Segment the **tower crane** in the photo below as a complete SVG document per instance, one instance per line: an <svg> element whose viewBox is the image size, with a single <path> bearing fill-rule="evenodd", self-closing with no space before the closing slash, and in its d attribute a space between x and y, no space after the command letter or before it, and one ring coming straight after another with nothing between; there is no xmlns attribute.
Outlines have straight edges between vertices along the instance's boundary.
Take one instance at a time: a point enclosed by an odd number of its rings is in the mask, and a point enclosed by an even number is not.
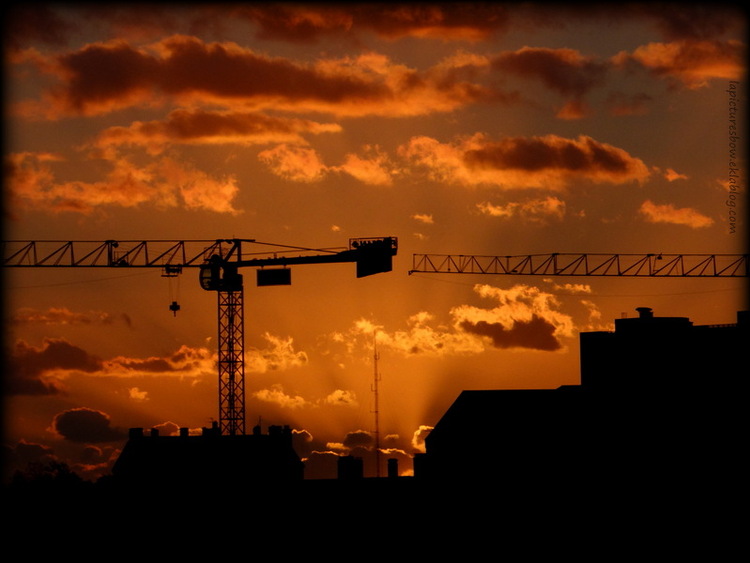
<svg viewBox="0 0 750 563"><path fill-rule="evenodd" d="M264 243L249 239L187 240L174 241L164 240L142 241L138 240L72 241L2 241L2 267L33 268L58 267L81 268L101 267L108 268L162 268L162 277L176 277L185 268L199 268L199 283L204 290L218 292L218 365L219 387L219 428L223 435L245 434L244 351L244 286L240 268L257 267L257 286L289 285L291 281L290 265L356 262L356 274L358 278L392 270L392 257L397 254L397 237L350 238L348 248L336 250L314 249ZM274 246L274 251L248 253L247 248L252 244ZM174 314L180 308L176 301L169 307ZM294 251L303 253L292 256L286 254Z"/></svg>
<svg viewBox="0 0 750 563"><path fill-rule="evenodd" d="M555 253L506 256L491 255L437 254L414 254L412 268L408 273L463 273L506 275L587 276L673 277L748 277L750 270L747 254L664 254L660 253L636 254Z"/></svg>

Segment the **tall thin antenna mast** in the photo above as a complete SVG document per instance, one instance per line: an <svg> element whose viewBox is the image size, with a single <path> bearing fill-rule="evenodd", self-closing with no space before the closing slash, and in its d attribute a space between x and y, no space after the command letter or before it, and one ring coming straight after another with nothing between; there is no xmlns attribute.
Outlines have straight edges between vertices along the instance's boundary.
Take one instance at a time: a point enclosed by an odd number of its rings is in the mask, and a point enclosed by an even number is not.
<svg viewBox="0 0 750 563"><path fill-rule="evenodd" d="M380 478L380 468L381 464L380 459L380 444L379 421L379 397L378 384L380 377L378 370L379 353L377 351L377 331L375 331L373 339L373 345L374 381L372 389L374 394L374 406L375 428L374 432L375 436L376 473L376 477Z"/></svg>

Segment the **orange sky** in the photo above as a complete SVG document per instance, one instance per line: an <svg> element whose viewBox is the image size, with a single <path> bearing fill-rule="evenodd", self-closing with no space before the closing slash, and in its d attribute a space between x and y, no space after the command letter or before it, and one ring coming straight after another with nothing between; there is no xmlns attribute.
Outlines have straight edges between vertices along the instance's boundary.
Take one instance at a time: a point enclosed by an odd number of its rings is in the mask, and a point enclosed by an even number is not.
<svg viewBox="0 0 750 563"><path fill-rule="evenodd" d="M230 4L66 6L37 3L12 10L5 22L5 240L171 240L241 238L308 248L346 247L349 237L396 236L400 245L393 272L356 280L353 264L297 266L290 287L252 287L253 272L245 272L247 422L291 425L311 476L335 476L335 455L364 453L373 444L373 340L378 339L380 444L406 474L427 433L463 389L548 388L578 383L578 332L612 328L614 319L647 305L658 315L690 317L696 324L730 323L745 305L743 280L512 277L408 273L413 253L512 254L563 252L644 253L741 253L745 250L745 23L743 15L721 5L557 6L547 4L359 5ZM202 290L192 269L176 279L161 278L159 270L62 269L5 269L6 356L5 441L14 462L55 455L89 478L108 471L129 427L201 428L217 418L216 295ZM167 308L174 299L182 306L176 316Z"/></svg>

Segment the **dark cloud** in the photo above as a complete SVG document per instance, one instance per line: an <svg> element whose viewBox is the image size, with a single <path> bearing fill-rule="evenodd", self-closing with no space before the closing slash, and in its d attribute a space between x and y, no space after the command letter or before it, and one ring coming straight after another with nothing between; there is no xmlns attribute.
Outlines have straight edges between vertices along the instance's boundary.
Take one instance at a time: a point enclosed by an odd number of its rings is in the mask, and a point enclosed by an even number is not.
<svg viewBox="0 0 750 563"><path fill-rule="evenodd" d="M361 430L350 432L345 436L343 444L348 448L367 447L373 445L373 437L369 432Z"/></svg>
<svg viewBox="0 0 750 563"><path fill-rule="evenodd" d="M206 143L234 143L305 142L299 133L310 133L315 134L323 132L340 131L340 126L333 124L324 124L302 119L271 117L258 113L236 112L222 112L180 109L173 111L162 121L138 122L129 127L115 127L107 129L100 134L97 141L97 145L138 144L156 144L164 142L183 143L201 142Z"/></svg>
<svg viewBox="0 0 750 563"><path fill-rule="evenodd" d="M8 368L6 382L6 389L9 394L40 395L60 393L63 389L59 382L44 379L45 373L57 370L74 370L86 372L95 372L102 368L102 361L84 350L62 339L49 338L44 340L42 346L34 347L21 340L18 341L8 357Z"/></svg>
<svg viewBox="0 0 750 563"><path fill-rule="evenodd" d="M517 51L502 53L492 59L492 68L498 71L505 72L528 78L536 78L542 81L547 87L564 95L579 97L585 94L591 89L603 82L608 65L585 57L570 49L524 48Z"/></svg>
<svg viewBox="0 0 750 563"><path fill-rule="evenodd" d="M138 94L144 95L159 78L162 71L157 60L147 54L133 48L122 40L107 44L93 44L76 51L59 56L57 60L59 67L58 72L65 80L64 84L52 90L52 96L74 112L86 114L93 108L97 108L110 103L114 100L129 100Z"/></svg>
<svg viewBox="0 0 750 563"><path fill-rule="evenodd" d="M716 79L739 80L745 69L746 47L741 41L699 40L682 40L668 43L652 43L639 47L631 53L621 52L611 60L624 68L642 67L655 76L669 80L672 86L684 85L690 88L705 86L709 80Z"/></svg>
<svg viewBox="0 0 750 563"><path fill-rule="evenodd" d="M109 442L124 439L127 435L125 431L111 427L109 416L100 411L86 408L76 408L57 414L54 419L53 424L55 431L65 439L76 443L94 443Z"/></svg>
<svg viewBox="0 0 750 563"><path fill-rule="evenodd" d="M56 11L53 5L41 3L30 3L10 2L3 5L3 33L6 45L12 49L17 49L26 45L30 42L39 42L43 44L54 46L60 46L65 44L70 33L75 31L75 26Z"/></svg>
<svg viewBox="0 0 750 563"><path fill-rule="evenodd" d="M30 463L48 461L57 459L52 448L48 446L40 444L28 442L24 440L20 440L14 447L8 447L9 461L12 461L15 466L24 467Z"/></svg>
<svg viewBox="0 0 750 563"><path fill-rule="evenodd" d="M491 323L484 321L475 322L463 321L459 326L466 332L490 338L494 346L498 348L526 348L547 351L553 351L561 348L561 344L554 335L555 326L548 321L536 315L532 315L531 320L527 321L514 320L512 325L508 330L502 323Z"/></svg>
<svg viewBox="0 0 750 563"><path fill-rule="evenodd" d="M746 23L747 14L740 3L672 2L670 3L645 3L635 5L633 9L639 11L647 18L654 22L655 27L669 40L694 39L702 39L719 36Z"/></svg>
<svg viewBox="0 0 750 563"><path fill-rule="evenodd" d="M80 49L55 58L45 59L40 56L33 59L43 72L54 73L59 81L45 96L53 105L29 101L19 105L19 111L28 116L55 118L68 114L94 115L139 105L155 106L170 97L186 103L199 100L205 103L256 110L267 106L287 110L322 111L343 115L410 115L452 110L466 103L481 101L514 102L518 95L498 92L468 81L476 69L460 57L422 72L406 68L379 54L364 53L355 58L320 60L313 64L307 64L280 57L262 55L232 43L208 43L193 37L173 36L151 46L149 51L136 48L121 40L87 45ZM226 120L219 124L214 114L212 126L228 127Z"/></svg>
<svg viewBox="0 0 750 563"><path fill-rule="evenodd" d="M622 151L600 143L588 137L573 140L550 136L525 138L518 137L508 138L495 142L488 142L481 148L469 150L464 153L465 162L470 165L482 168L505 169L512 169L535 172L550 169L577 172L591 172L604 171L610 174L627 175L633 166L633 158Z"/></svg>
<svg viewBox="0 0 750 563"><path fill-rule="evenodd" d="M508 8L501 3L467 3L406 4L394 3L375 3L353 4L344 7L332 5L270 3L262 6L238 7L235 14L256 23L260 37L281 39L292 42L309 43L331 35L345 35L352 39L360 32L373 32L382 37L392 39L410 36L446 40L475 40L506 28L509 22Z"/></svg>

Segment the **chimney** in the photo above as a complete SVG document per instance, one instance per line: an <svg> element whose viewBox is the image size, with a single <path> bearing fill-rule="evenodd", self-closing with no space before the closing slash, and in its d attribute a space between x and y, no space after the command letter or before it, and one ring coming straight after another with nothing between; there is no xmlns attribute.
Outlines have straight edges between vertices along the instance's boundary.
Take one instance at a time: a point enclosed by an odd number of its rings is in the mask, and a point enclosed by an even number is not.
<svg viewBox="0 0 750 563"><path fill-rule="evenodd" d="M389 478L398 478L398 459L394 458L387 459L387 469Z"/></svg>
<svg viewBox="0 0 750 563"><path fill-rule="evenodd" d="M653 318L653 312L651 308L647 307L637 307L636 310L639 314L639 318L644 319L649 319Z"/></svg>

